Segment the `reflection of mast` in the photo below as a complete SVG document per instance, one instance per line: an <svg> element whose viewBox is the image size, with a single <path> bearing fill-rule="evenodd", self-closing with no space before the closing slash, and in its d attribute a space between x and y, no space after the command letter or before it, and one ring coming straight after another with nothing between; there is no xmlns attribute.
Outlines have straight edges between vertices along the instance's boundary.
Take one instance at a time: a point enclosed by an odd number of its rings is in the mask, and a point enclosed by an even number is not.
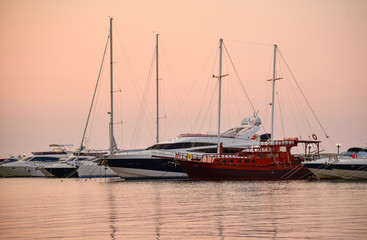
<svg viewBox="0 0 367 240"><path fill-rule="evenodd" d="M157 220L155 232L156 232L156 239L159 240L160 238L160 232L162 223L161 218L162 218L161 201L160 193L159 189L155 188L156 198L154 199L156 199L155 203L156 207L156 218Z"/></svg>
<svg viewBox="0 0 367 240"><path fill-rule="evenodd" d="M115 235L117 231L115 224L116 224L116 217L115 212L116 214L115 202L112 189L111 190L112 186L110 184L108 194L108 199L110 210L109 227L111 228L112 232L110 235L112 240L114 240L116 239Z"/></svg>

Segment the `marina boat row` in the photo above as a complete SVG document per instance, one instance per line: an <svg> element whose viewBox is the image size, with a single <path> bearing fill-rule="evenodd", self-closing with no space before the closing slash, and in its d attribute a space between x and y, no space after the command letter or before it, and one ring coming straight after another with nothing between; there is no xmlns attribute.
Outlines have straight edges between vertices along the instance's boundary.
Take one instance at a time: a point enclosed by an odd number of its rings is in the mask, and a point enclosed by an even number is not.
<svg viewBox="0 0 367 240"><path fill-rule="evenodd" d="M366 178L366 159L346 157L333 162L329 159L320 159L319 141L313 133L314 140L300 140L296 138L291 138L280 140L273 140L274 106L274 97L275 81L280 79L275 76L275 63L277 46L274 44L274 65L272 82L273 86L271 130L270 134L257 135L261 125L261 121L256 112L252 117L243 119L240 125L222 133L220 132L221 108L221 78L227 74L222 75L222 48L223 40L220 38L220 56L219 73L217 77L219 82L218 95L218 134L182 134L172 140L160 142L159 137L158 84L159 80L158 71L158 33L156 46L157 82L157 129L156 144L144 149L119 151L114 138L113 127L114 123L113 114L113 92L112 21L110 17L110 70L111 74L110 81L111 106L109 129L109 152L92 154L85 153L83 142L87 128L94 99L92 101L91 107L79 150L74 153L63 150L43 152L35 152L33 156L20 161L0 164L0 176L9 177L89 177L111 177L118 176L125 179L180 178L188 178L192 180L285 180L306 179L314 174L322 179L330 172L336 176L344 178ZM291 150L299 145L304 145L304 154L300 155L291 154ZM314 144L316 150L311 154L306 149Z"/></svg>
<svg viewBox="0 0 367 240"><path fill-rule="evenodd" d="M101 164L101 160L97 157L83 154L80 156L65 149L66 145L61 145L53 144L49 146L54 149L52 151L38 152L33 152L34 155L18 161L6 162L0 162L0 177L48 177L65 178L82 177L86 178L99 177L115 177L117 176L111 169L106 166Z"/></svg>
<svg viewBox="0 0 367 240"><path fill-rule="evenodd" d="M156 144L144 150L130 151L108 155L105 157L106 163L116 174L125 179L160 178L187 178L187 175L180 165L176 164L175 159L175 155L178 151L183 154L194 154L200 158L204 154L217 152L217 143L218 139L217 135L203 134L180 134L177 138ZM261 120L257 117L250 118L245 118L241 121L241 125L230 129L220 135L220 140L223 144L223 149L224 153L235 153L245 147L259 144L261 136L255 135L260 128Z"/></svg>
<svg viewBox="0 0 367 240"><path fill-rule="evenodd" d="M322 158L315 161L308 162L304 162L303 165L309 169L314 175L320 179L349 179L356 180L367 179L367 157L362 154L355 153L352 157L346 156L342 156L338 155L331 157Z"/></svg>

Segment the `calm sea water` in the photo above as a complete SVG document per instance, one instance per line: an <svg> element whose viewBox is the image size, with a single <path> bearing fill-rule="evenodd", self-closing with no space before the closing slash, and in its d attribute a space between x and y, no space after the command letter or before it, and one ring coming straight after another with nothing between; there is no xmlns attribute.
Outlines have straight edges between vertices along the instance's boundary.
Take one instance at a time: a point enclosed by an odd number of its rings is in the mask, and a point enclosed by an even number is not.
<svg viewBox="0 0 367 240"><path fill-rule="evenodd" d="M0 239L171 239L346 239L367 239L367 182L327 181L312 182L304 181L270 182L263 181L253 182L242 181L232 182L150 181L116 181L96 179L89 180L75 179L1 178L0 183Z"/></svg>

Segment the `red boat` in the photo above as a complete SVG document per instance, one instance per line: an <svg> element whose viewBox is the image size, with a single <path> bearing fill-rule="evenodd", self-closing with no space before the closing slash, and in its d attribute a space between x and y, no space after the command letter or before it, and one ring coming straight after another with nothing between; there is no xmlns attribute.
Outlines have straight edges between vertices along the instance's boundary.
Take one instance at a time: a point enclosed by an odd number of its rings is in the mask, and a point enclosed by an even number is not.
<svg viewBox="0 0 367 240"><path fill-rule="evenodd" d="M313 174L308 169L301 164L302 161L319 157L319 145L320 141L305 141L295 138L291 139L265 141L261 142L259 146L254 146L247 148L236 154L213 154L203 155L201 159L190 154L176 154L175 160L184 170L188 175L190 180L292 180L305 179ZM305 154L299 155L291 155L291 148L296 146L300 143L304 144ZM312 155L307 153L307 148L310 148L312 144L316 147L316 151Z"/></svg>

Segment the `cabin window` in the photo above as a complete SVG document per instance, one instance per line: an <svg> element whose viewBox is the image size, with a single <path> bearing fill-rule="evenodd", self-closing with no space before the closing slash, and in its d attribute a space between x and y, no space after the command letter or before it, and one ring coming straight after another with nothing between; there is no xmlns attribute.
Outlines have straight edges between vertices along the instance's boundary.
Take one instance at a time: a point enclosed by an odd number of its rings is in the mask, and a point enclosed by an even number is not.
<svg viewBox="0 0 367 240"><path fill-rule="evenodd" d="M59 158L55 157L34 157L34 158L29 161L59 161Z"/></svg>
<svg viewBox="0 0 367 240"><path fill-rule="evenodd" d="M255 160L252 160L252 163L255 163Z"/></svg>
<svg viewBox="0 0 367 240"><path fill-rule="evenodd" d="M223 162L224 164L228 162L226 160L222 160L222 164Z"/></svg>
<svg viewBox="0 0 367 240"><path fill-rule="evenodd" d="M241 160L237 160L237 163L241 163L243 161Z"/></svg>
<svg viewBox="0 0 367 240"><path fill-rule="evenodd" d="M281 146L279 149L279 152L287 152L287 148L285 146Z"/></svg>
<svg viewBox="0 0 367 240"><path fill-rule="evenodd" d="M219 163L219 160L217 158L215 161L214 159L214 163Z"/></svg>
<svg viewBox="0 0 367 240"><path fill-rule="evenodd" d="M229 160L229 163L234 163L234 160Z"/></svg>
<svg viewBox="0 0 367 240"><path fill-rule="evenodd" d="M265 154L263 153L259 153L258 156L259 159L264 159L265 158Z"/></svg>
<svg viewBox="0 0 367 240"><path fill-rule="evenodd" d="M275 153L271 154L272 153L268 154L267 153L267 158L270 159L278 159L280 157L279 153Z"/></svg>

